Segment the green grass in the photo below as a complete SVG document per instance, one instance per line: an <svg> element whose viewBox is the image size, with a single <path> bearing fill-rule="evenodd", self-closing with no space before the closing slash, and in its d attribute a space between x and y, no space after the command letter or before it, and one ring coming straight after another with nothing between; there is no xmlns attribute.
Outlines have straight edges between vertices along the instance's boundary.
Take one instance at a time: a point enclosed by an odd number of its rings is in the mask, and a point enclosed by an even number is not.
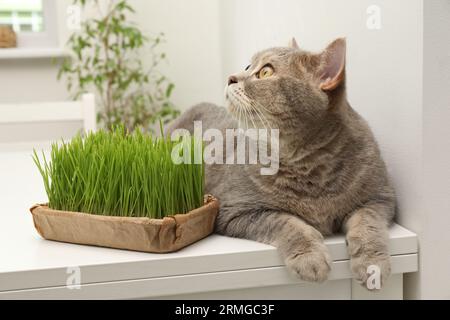
<svg viewBox="0 0 450 320"><path fill-rule="evenodd" d="M42 176L49 203L49 207L53 209L116 216L161 218L168 215L187 212L203 205L204 183L204 164L174 164L171 157L172 149L177 142L173 142L168 138L153 138L137 130L129 134L122 126L110 132L104 131L89 134L83 138L78 134L69 142L53 143L49 161L42 152L42 161L34 149L33 159ZM192 162L194 158L195 140L191 138L180 143L189 143Z"/></svg>

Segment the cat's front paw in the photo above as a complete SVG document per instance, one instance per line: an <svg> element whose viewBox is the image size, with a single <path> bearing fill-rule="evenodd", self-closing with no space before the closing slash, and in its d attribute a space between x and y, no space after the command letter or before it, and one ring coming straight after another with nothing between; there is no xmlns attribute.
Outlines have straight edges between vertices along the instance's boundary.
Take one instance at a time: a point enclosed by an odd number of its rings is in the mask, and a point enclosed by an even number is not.
<svg viewBox="0 0 450 320"><path fill-rule="evenodd" d="M288 269L290 271L302 280L314 282L322 282L327 280L331 267L331 259L327 249L325 245L321 245L313 250L306 252L295 252L291 254L287 257L285 262Z"/></svg>
<svg viewBox="0 0 450 320"><path fill-rule="evenodd" d="M390 258L389 254L385 253L379 253L369 254L363 253L359 255L351 257L351 269L355 280L361 284L361 285L369 290L376 290L380 289L387 279L389 277L391 269L390 264Z"/></svg>

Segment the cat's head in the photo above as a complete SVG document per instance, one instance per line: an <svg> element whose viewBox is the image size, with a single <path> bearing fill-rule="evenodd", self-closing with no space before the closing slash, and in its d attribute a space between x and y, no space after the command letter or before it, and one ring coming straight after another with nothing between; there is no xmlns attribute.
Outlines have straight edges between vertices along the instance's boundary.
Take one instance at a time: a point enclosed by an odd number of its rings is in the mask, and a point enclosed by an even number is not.
<svg viewBox="0 0 450 320"><path fill-rule="evenodd" d="M255 54L245 70L229 77L226 89L226 99L230 113L245 126L254 127L279 128L307 126L319 121L329 113L335 103L345 95L345 58L346 46L345 39L341 38L330 43L321 53L311 53L301 50L293 38L288 47L277 47L268 49Z"/></svg>

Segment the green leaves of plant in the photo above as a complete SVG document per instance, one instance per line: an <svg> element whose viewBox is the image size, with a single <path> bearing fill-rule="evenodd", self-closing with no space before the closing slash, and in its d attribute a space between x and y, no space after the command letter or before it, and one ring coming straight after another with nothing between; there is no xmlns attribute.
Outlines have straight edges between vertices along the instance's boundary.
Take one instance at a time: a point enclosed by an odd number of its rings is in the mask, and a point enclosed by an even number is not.
<svg viewBox="0 0 450 320"><path fill-rule="evenodd" d="M175 143L167 138L155 139L139 130L130 133L123 127L115 127L112 132L101 131L89 134L83 139L79 134L68 143L53 143L49 163L42 152L42 160L34 150L33 159L43 179L45 189L48 196L50 208L54 209L105 215L159 218L178 213L184 213L203 205L204 183L204 164L174 164L170 156ZM191 163L194 163L195 143L202 143L190 138L182 141L189 145Z"/></svg>
<svg viewBox="0 0 450 320"><path fill-rule="evenodd" d="M167 56L164 52L159 52L159 47L164 41L164 34L160 33L152 37L146 37L137 26L128 20L128 15L135 12L126 0L113 0L103 1L95 0L91 1L75 0L74 3L86 7L97 8L100 18L93 18L83 21L81 31L72 34L67 44L73 53L73 57L62 61L58 74L58 80L65 76L67 80L67 88L75 99L85 92L94 92L101 110L99 118L108 129L123 123L130 131L139 126L149 131L159 116L165 116L164 123L170 120L178 113L175 106L170 100L175 86L157 70L159 65ZM140 58L143 49L148 46L149 51L144 54L151 61L147 69ZM102 13L99 7L108 8L107 12Z"/></svg>

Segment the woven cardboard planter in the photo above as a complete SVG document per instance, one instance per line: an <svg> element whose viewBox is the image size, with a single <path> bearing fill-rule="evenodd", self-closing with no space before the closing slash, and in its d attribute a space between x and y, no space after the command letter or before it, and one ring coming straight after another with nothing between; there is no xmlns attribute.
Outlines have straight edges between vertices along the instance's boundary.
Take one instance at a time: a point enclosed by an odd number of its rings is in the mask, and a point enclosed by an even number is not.
<svg viewBox="0 0 450 320"><path fill-rule="evenodd" d="M4 26L0 26L0 48L13 48L17 46L16 34L15 34L14 30L10 27Z"/></svg>
<svg viewBox="0 0 450 320"><path fill-rule="evenodd" d="M29 210L32 214L35 227L40 235L46 239L72 243L148 252L162 253L176 251L206 237L213 232L215 219L219 208L219 201L211 196L207 196L204 205L185 214L177 214L159 219L107 216L98 215L49 209L47 205L35 205Z"/></svg>

